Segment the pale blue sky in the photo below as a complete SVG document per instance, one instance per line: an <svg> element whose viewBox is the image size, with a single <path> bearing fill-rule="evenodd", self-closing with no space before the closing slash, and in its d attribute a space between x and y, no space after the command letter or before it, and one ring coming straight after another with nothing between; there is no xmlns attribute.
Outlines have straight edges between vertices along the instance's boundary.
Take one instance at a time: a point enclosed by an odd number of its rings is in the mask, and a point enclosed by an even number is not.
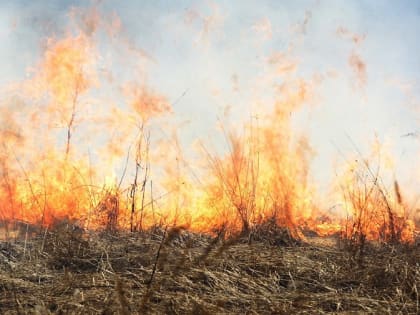
<svg viewBox="0 0 420 315"><path fill-rule="evenodd" d="M298 63L295 76L306 78L321 74L324 78L316 89L317 99L295 115L296 128L307 132L317 154L314 159L312 169L314 177L327 184L333 175L332 161L338 156L337 147L345 154L355 153L346 136L349 135L363 152L376 134L382 141L391 143L397 163L396 176L417 192L420 188L420 170L412 171L419 158L420 136L401 137L410 132L420 132L420 43L418 36L420 29L420 1L332 1L118 1L102 0L99 7L102 12L114 12L120 17L126 36L138 47L144 50L153 60L147 70L148 81L155 89L173 102L186 91L185 96L174 105L174 115L178 121L191 121L181 129L182 140L187 150L194 138L206 139L214 133L217 118L228 104L232 109L231 122L241 121L258 112L258 101L267 102L270 107L272 86L261 84L261 78L270 74L266 60L275 53L287 51L288 47L293 46L289 56ZM42 53L41 44L46 36L60 36L68 27L68 13L71 6L89 6L89 1L0 1L0 38L1 86L25 78L27 68L36 64ZM349 56L355 52L366 65L366 82L358 86L355 71L349 66ZM352 34L366 37L359 45L351 41ZM265 25L266 34L256 31L256 25ZM336 33L340 27L349 31L343 37ZM120 74L124 78L124 68Z"/></svg>

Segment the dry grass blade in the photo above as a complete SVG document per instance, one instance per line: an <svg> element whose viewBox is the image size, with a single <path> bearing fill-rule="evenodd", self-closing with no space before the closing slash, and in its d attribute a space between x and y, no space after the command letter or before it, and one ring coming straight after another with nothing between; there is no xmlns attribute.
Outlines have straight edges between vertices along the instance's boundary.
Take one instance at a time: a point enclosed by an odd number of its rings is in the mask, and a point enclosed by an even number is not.
<svg viewBox="0 0 420 315"><path fill-rule="evenodd" d="M69 233L62 229L52 229L46 235L28 239L25 250L24 239L0 245L0 314L228 314L273 314L277 313L338 314L358 313L405 314L419 314L420 252L418 245L389 246L366 243L363 265L355 264L349 254L338 247L330 240L309 238L307 243L294 246L269 241L269 234L255 234L251 244L244 236L222 240L222 234L213 238L183 231L183 227L169 229L165 232L145 231L141 234L93 234L81 237L86 242L84 252L78 252L78 243L69 237ZM63 252L56 249L66 242L74 254L71 265L62 260ZM273 239L279 236L273 232Z"/></svg>

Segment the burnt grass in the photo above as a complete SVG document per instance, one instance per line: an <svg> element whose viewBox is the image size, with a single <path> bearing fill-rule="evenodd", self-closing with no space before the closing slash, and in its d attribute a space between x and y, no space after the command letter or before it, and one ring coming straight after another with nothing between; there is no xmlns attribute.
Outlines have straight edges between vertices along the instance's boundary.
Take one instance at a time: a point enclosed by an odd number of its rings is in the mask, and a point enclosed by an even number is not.
<svg viewBox="0 0 420 315"><path fill-rule="evenodd" d="M64 224L53 229L41 231L34 235L24 235L0 241L0 314L361 314L420 314L420 244L364 244L362 248L351 246L339 238L324 239L311 236L299 241L292 238L286 229L257 230L246 235L226 237L223 233L211 236L191 233L181 228L156 228L143 232L87 232L73 226Z"/></svg>

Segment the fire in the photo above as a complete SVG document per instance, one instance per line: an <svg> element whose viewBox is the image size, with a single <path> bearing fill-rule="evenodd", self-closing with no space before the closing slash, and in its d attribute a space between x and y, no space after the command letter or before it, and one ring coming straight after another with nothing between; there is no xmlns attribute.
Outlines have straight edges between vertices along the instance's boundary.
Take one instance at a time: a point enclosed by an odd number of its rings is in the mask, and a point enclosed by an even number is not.
<svg viewBox="0 0 420 315"><path fill-rule="evenodd" d="M88 40L83 34L76 36L71 36L62 40L56 41L50 39L47 44L48 47L44 57L44 60L40 67L44 70L41 74L52 97L52 102L59 104L64 107L70 105L78 95L83 93L91 87L94 81L95 73L89 73L88 68L94 63L95 59Z"/></svg>
<svg viewBox="0 0 420 315"><path fill-rule="evenodd" d="M392 158L385 152L376 140L372 147L372 153L368 159L364 159L360 157L347 164L342 176L339 180L339 184L341 192L342 203L350 219L342 224L345 226L344 233L351 236L358 235L363 235L370 239L375 239L385 241L393 241L400 239L406 241L410 241L414 234L414 223L408 216L408 210L406 205L404 204L398 183L395 179L393 187L390 190L385 184L384 171L380 172L379 169L392 169Z"/></svg>
<svg viewBox="0 0 420 315"><path fill-rule="evenodd" d="M298 112L314 96L317 78L306 80L296 74L298 63L286 53L273 54L266 63L275 75L282 75L283 81L274 85L274 99L270 108L259 113L243 126L244 133L229 132L229 126L222 126L227 145L227 151L218 155L203 144L202 160L189 162L176 133L170 139L156 136L157 130L174 128L172 107L168 99L149 83L144 73L148 58L122 35L119 43L115 34L122 31L121 21L115 18L109 23L100 18L98 11L93 10L93 22L86 13L81 15L81 27L60 39L48 39L43 57L29 79L24 81L1 106L2 120L0 156L0 219L4 221L18 220L47 225L64 218L78 221L87 228L121 228L134 230L143 229L159 224L183 225L195 231L212 231L223 226L231 232L250 231L254 226L273 219L278 225L288 227L297 238L305 228L324 236L336 233L362 234L371 239L386 239L398 238L409 241L414 237L415 224L409 220L398 183L393 195L380 180L379 172L373 172L368 162L359 162L348 165L339 182L341 203L350 218L328 216L317 204L317 188L311 177L310 166L315 152L305 134L293 127L293 113ZM97 42L101 26L106 31L100 36L109 36L116 54L130 54L136 64L133 77L117 82L118 71L113 68L113 61L121 59L128 63L131 58L109 58ZM79 11L72 11L72 17L77 20ZM11 109L19 102L19 113Z"/></svg>

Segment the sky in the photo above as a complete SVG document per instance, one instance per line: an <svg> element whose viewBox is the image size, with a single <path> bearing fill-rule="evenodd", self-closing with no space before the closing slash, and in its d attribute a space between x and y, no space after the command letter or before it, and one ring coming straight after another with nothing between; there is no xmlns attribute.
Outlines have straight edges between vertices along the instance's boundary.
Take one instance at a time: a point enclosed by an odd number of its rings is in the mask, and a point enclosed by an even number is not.
<svg viewBox="0 0 420 315"><path fill-rule="evenodd" d="M418 34L420 27L420 1L334 1L330 0L302 1L100 1L0 1L0 60L1 66L0 87L31 77L31 68L37 65L42 56L46 38L63 36L69 29L69 13L72 9L97 7L100 12L110 18L118 15L125 39L142 52L146 60L142 75L147 78L148 84L172 103L173 117L179 124L180 139L187 153L196 140L210 141L223 148L225 143L216 126L221 119L237 129L250 117L267 113L275 100L276 89L286 80L302 78L311 84L311 95L299 109L291 113L296 131L306 133L314 152L310 170L317 182L326 187L334 177L336 163L353 155L357 149L366 155L372 142L377 137L394 158L393 175L412 191L420 191L420 169L417 165L420 156L420 60ZM100 41L99 55L105 65L109 60L107 49L112 43L105 37ZM120 79L127 77L127 67L114 69Z"/></svg>

